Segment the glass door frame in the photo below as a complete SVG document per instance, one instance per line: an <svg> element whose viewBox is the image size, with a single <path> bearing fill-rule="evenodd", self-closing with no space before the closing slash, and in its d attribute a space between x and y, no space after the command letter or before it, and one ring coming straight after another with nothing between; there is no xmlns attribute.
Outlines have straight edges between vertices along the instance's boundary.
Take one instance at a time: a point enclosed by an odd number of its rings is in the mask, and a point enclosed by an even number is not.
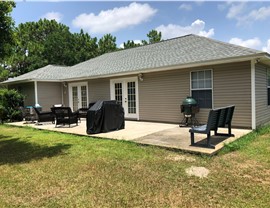
<svg viewBox="0 0 270 208"><path fill-rule="evenodd" d="M132 77L128 78L110 79L110 92L111 100L115 100L115 84L118 83L122 83L122 97L123 107L125 111L125 118L139 120L139 98L138 81L138 77ZM127 86L128 82L135 82L136 104L136 112L137 113L133 114L128 113L128 91Z"/></svg>
<svg viewBox="0 0 270 208"><path fill-rule="evenodd" d="M81 108L82 108L81 92L81 88L82 86L86 86L86 90L87 104L87 108L88 106L89 101L88 88L88 82L73 82L75 83L70 83L68 84L69 94L69 106L71 107L72 111L74 111L73 102L72 86L73 87L77 87L78 91L78 109Z"/></svg>

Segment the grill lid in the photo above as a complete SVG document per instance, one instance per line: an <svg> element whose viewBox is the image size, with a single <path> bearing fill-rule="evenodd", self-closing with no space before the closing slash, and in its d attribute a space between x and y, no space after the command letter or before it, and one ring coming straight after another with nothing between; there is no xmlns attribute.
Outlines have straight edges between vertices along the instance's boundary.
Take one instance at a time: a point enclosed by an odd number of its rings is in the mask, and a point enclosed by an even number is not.
<svg viewBox="0 0 270 208"><path fill-rule="evenodd" d="M197 105L197 104L196 100L189 96L187 96L187 97L182 103L182 105Z"/></svg>

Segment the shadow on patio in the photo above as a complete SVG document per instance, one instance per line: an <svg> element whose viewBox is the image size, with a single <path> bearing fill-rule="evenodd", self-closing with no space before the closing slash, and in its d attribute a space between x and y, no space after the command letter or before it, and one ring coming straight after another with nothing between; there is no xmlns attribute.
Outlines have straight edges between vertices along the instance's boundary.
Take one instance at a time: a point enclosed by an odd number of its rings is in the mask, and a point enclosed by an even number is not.
<svg viewBox="0 0 270 208"><path fill-rule="evenodd" d="M205 142L203 141L206 137L206 135L200 134L195 134L195 143L199 144L196 146L190 146L190 136L188 127L181 128L176 124L154 123L150 122L132 121L125 121L125 129L110 132L106 133L102 133L89 135L86 132L86 121L82 119L82 122L77 126L73 128L60 128L62 127L55 128L54 124L48 123L44 123L43 125L27 124L23 124L23 122L11 123L9 125L22 126L29 126L40 129L44 129L54 131L79 135L89 136L99 138L104 138L120 140L132 141L140 144L144 144L181 150L195 153L199 153L211 155L214 154L221 149L224 145L224 143L229 143L250 132L252 130L240 129L231 129L235 137L225 137L217 136L213 137L212 142L215 146L215 149L211 149L203 147L199 145ZM227 129L219 128L220 133L223 133L227 131Z"/></svg>

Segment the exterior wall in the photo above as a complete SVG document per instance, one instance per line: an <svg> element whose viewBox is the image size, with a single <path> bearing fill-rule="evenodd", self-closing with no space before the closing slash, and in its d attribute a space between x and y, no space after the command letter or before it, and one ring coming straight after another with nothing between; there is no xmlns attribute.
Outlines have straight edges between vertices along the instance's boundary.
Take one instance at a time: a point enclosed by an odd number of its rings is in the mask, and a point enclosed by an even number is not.
<svg viewBox="0 0 270 208"><path fill-rule="evenodd" d="M9 89L15 89L17 90L25 96L24 102L24 106L33 106L35 103L35 98L34 83L32 82L28 83L24 83L11 85L8 86Z"/></svg>
<svg viewBox="0 0 270 208"><path fill-rule="evenodd" d="M139 120L163 122L178 123L182 120L183 116L180 112L180 105L185 98L191 94L190 89L190 71L212 69L213 73L213 108L221 107L234 104L236 107L232 125L239 127L251 128L251 65L249 61L248 62L244 62L216 65L208 66L185 69L181 69L169 71L159 72L143 73L144 81L138 81L139 97ZM88 84L89 102L93 102L97 100L106 100L110 99L110 80L120 78L122 77L114 77L112 78L106 78L102 79L88 80ZM205 123L210 109L200 109L200 111L196 116L200 123ZM64 96L65 103L68 107L68 91ZM132 75L128 77L133 77L137 75Z"/></svg>
<svg viewBox="0 0 270 208"><path fill-rule="evenodd" d="M251 62L240 62L242 63L237 63L215 66L214 69L214 85L213 89L214 99L214 106L215 108L233 104L235 105L235 110L232 122L232 125L235 126L251 128L252 127L251 108Z"/></svg>
<svg viewBox="0 0 270 208"><path fill-rule="evenodd" d="M104 79L102 79L90 80L88 82L88 94L89 102L94 102L98 100L110 100L110 79L108 78Z"/></svg>
<svg viewBox="0 0 270 208"><path fill-rule="evenodd" d="M182 69L180 70L168 71L164 72L150 73L145 73L143 82L138 81L139 89L139 112L140 120L144 120L166 122L180 123L182 116L180 113L180 107L181 103L186 96L190 95L190 73L188 69Z"/></svg>
<svg viewBox="0 0 270 208"><path fill-rule="evenodd" d="M267 67L263 65L260 65L256 64L255 69L255 78L256 86L255 84L256 98L256 126L259 126L264 124L270 121L270 106L268 106L268 102L267 83Z"/></svg>
<svg viewBox="0 0 270 208"><path fill-rule="evenodd" d="M42 106L42 110L50 110L51 106L55 104L61 104L62 102L62 83L56 82L37 82L38 101L38 104Z"/></svg>
<svg viewBox="0 0 270 208"><path fill-rule="evenodd" d="M190 95L190 72L198 70L211 69L213 70L213 108L234 104L236 105L232 126L237 126L251 128L251 83L250 62L242 62L240 63L226 64L194 68L152 73L144 73L144 82L139 82L139 110L140 120L144 120L166 122L178 123L182 120L183 116L180 112L180 106L183 100L186 96ZM205 123L208 115L209 109L201 109L199 113L196 116L200 123Z"/></svg>
<svg viewBox="0 0 270 208"><path fill-rule="evenodd" d="M110 80L109 78L105 78L103 79L83 80L77 81L78 83L81 82L87 82L88 84L88 99L89 103L94 102L98 100L110 100ZM65 106L69 106L72 104L69 104L69 91L68 87L66 88L64 88L63 97L64 104ZM77 83L75 82L68 82L71 83Z"/></svg>

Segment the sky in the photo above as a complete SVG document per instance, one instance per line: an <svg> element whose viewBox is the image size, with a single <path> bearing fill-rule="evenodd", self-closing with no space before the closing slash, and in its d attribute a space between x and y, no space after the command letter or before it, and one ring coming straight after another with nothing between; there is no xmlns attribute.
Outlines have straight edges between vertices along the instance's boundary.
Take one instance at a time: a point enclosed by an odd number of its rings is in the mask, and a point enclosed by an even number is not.
<svg viewBox="0 0 270 208"><path fill-rule="evenodd" d="M190 34L195 34L230 43L236 44L254 49L266 51L270 53L270 1L240 1L236 2L232 1L139 1L90 1L52 0L48 1L40 0L16 0L17 4L11 15L15 21L16 25L30 21L38 21L40 18L53 19L68 26L71 32L78 32L82 29L93 37L101 38L105 34L110 33L117 38L117 45L120 46L128 40L133 40L138 43L141 40L147 40L147 34L150 30L154 29L162 32L162 37L164 40Z"/></svg>

